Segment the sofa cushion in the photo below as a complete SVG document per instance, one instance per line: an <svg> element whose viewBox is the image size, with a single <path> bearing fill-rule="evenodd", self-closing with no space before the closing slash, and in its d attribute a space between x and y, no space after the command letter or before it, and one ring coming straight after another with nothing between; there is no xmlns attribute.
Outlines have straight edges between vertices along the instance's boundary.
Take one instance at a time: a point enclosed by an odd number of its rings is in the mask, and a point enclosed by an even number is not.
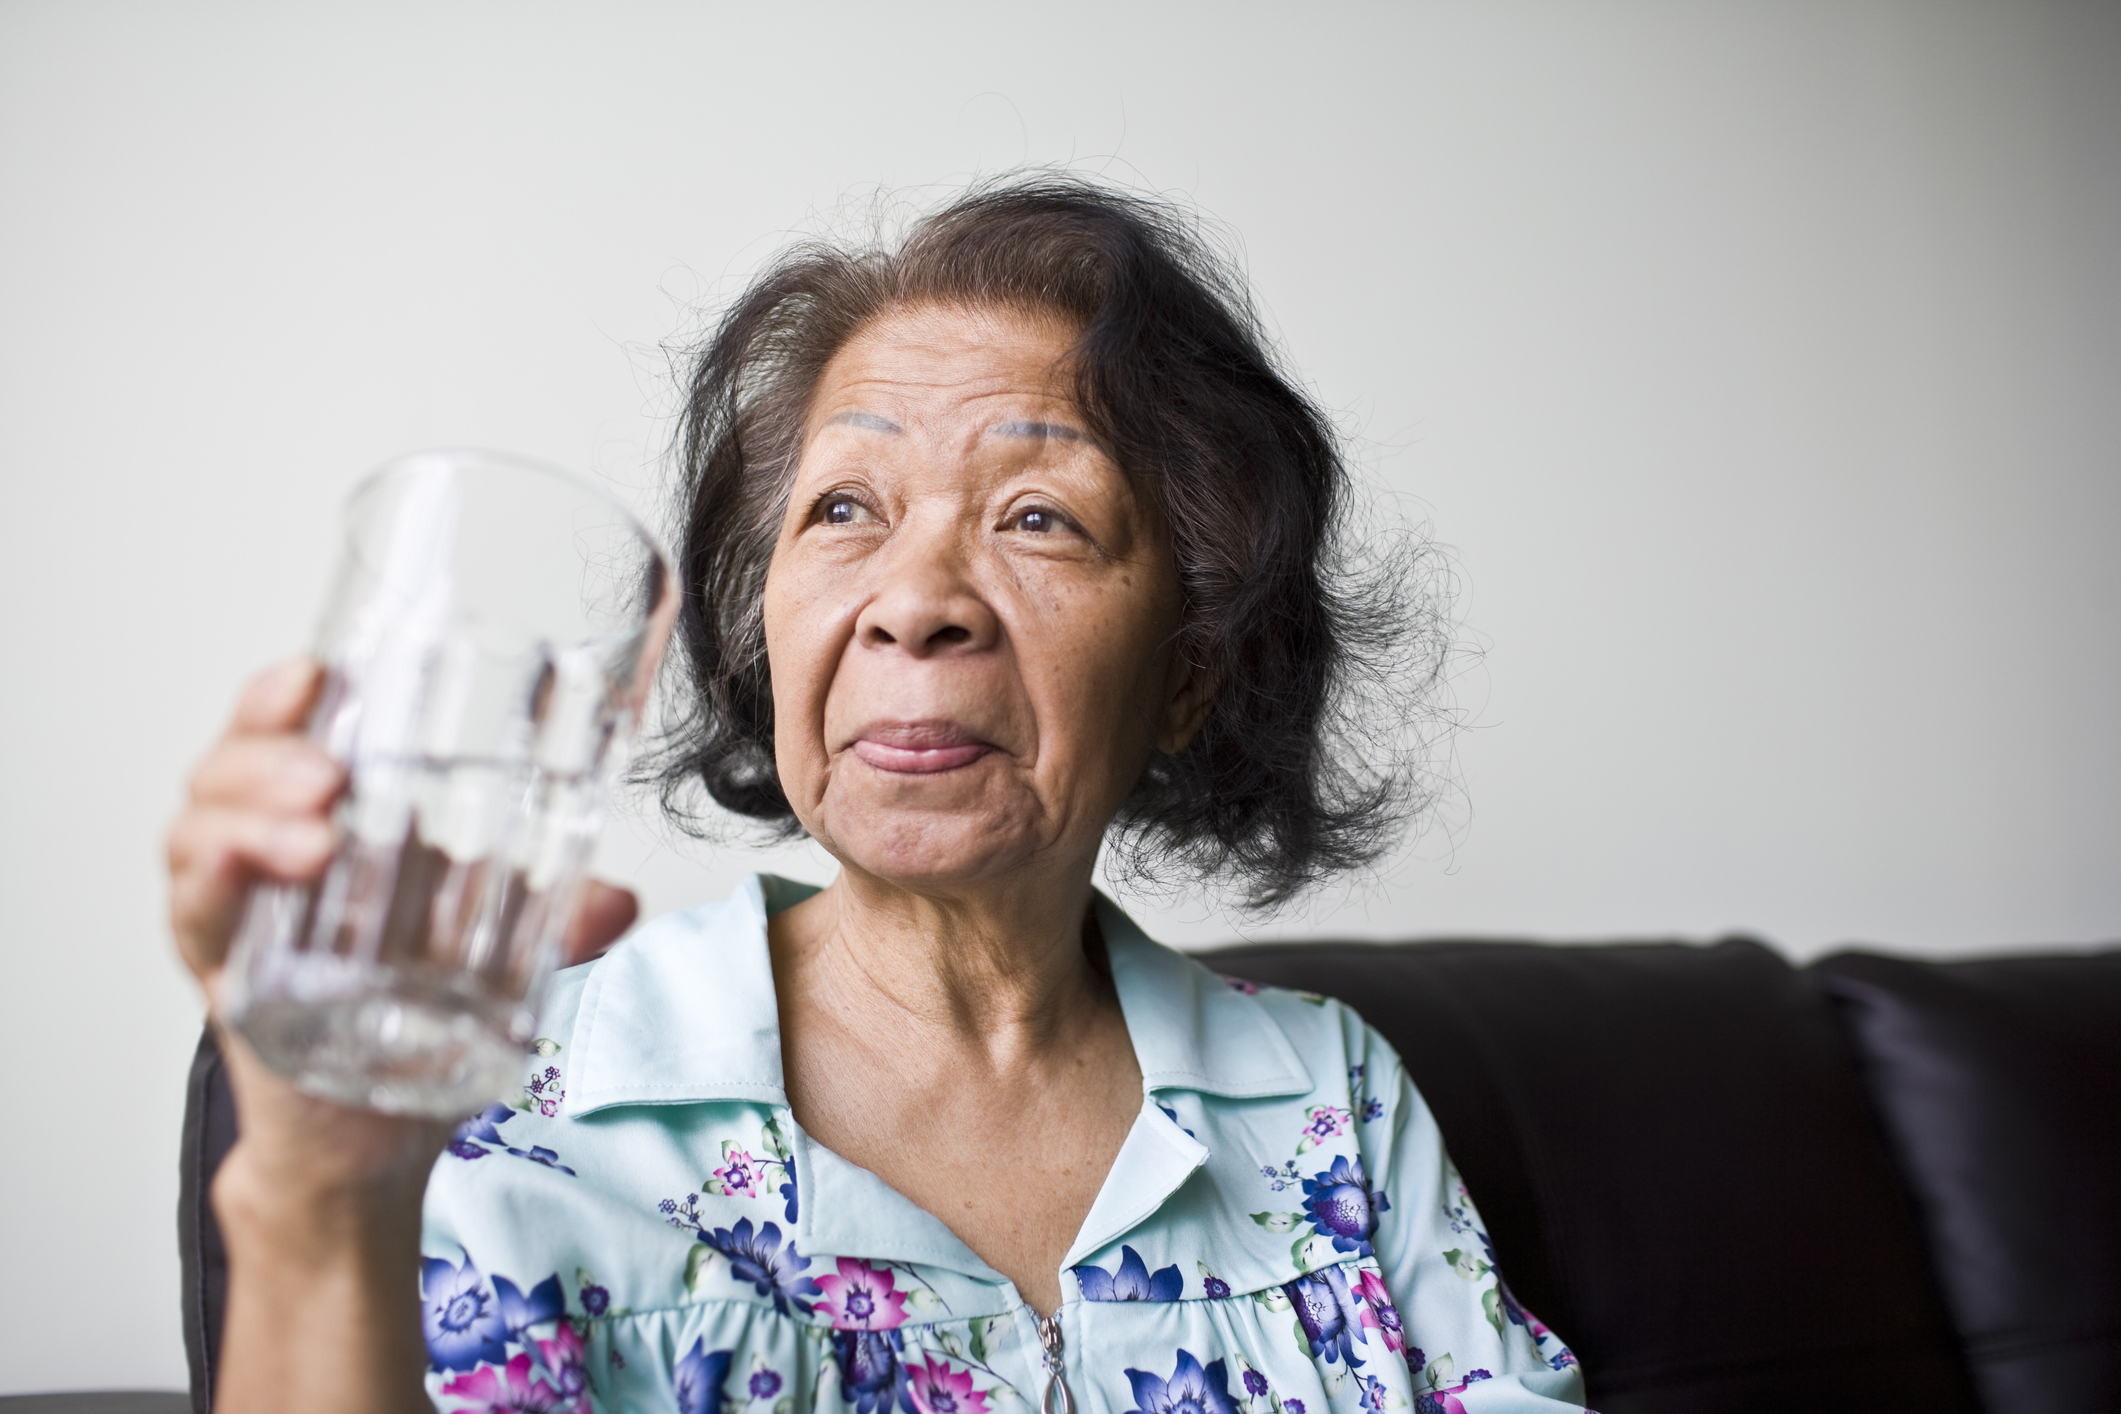
<svg viewBox="0 0 2121 1414"><path fill-rule="evenodd" d="M1934 963L1850 952L1820 961L1812 968L1820 984L1843 1004L1876 1101L1920 1207L1943 1287L1985 1402L1991 1411L2104 1411L2121 1409L2121 950L2094 954Z"/></svg>
<svg viewBox="0 0 2121 1414"><path fill-rule="evenodd" d="M189 1073L180 1154L179 1240L182 1282L181 1309L190 1380L190 1402L195 1414L211 1414L228 1282L228 1259L211 1201L212 1180L237 1137L236 1110L224 1063L210 1026L202 1031Z"/></svg>
<svg viewBox="0 0 2121 1414"><path fill-rule="evenodd" d="M1518 1297L1570 1341L1583 1361L1593 1403L1606 1414L1773 1410L1973 1410L1974 1399L1929 1268L1916 1215L1889 1154L1829 1002L1771 950L1733 939L1713 946L1633 944L1586 947L1484 942L1399 944L1300 943L1227 949L1203 959L1233 976L1327 993L1350 1003L1396 1047L1431 1106L1490 1228L1500 1266Z"/></svg>

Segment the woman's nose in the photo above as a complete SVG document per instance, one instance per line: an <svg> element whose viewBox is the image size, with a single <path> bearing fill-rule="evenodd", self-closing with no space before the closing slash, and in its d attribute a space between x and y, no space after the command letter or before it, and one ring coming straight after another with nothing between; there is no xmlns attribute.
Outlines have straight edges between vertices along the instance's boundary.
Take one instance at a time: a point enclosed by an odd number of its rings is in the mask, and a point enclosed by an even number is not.
<svg viewBox="0 0 2121 1414"><path fill-rule="evenodd" d="M887 569L885 581L859 615L856 624L856 641L866 648L894 648L920 659L950 652L974 652L992 645L999 636L999 621L985 599L972 587L956 557L937 547L908 548Z"/></svg>

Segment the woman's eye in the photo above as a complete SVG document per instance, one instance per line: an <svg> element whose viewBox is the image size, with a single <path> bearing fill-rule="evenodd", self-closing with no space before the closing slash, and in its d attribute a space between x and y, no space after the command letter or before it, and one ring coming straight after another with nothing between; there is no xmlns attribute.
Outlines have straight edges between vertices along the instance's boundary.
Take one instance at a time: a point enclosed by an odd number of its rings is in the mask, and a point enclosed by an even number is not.
<svg viewBox="0 0 2121 1414"><path fill-rule="evenodd" d="M873 521L875 517L866 506L850 497L837 496L828 498L820 505L819 518L823 523L837 525L850 525Z"/></svg>
<svg viewBox="0 0 2121 1414"><path fill-rule="evenodd" d="M1015 518L1016 528L1033 533L1045 533L1060 529L1065 522L1057 513L1043 508L1033 507L1019 512Z"/></svg>

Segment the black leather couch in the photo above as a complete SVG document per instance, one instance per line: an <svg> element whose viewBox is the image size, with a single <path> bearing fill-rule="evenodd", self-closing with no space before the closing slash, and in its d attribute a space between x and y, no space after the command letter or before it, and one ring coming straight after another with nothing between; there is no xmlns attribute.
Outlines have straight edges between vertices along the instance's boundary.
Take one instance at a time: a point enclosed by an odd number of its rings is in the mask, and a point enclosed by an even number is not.
<svg viewBox="0 0 2121 1414"><path fill-rule="evenodd" d="M1401 1052L1434 1111L1490 1227L1500 1266L1520 1298L1571 1341L1584 1363L1593 1404L1605 1414L1885 1411L2111 1414L2121 1410L2121 950L1935 964L1846 952L1799 971L1758 943L1732 938L1709 946L1657 943L1564 946L1501 942L1307 943L1226 948L1207 959L1229 975L1336 995L1358 1008ZM236 1129L217 1052L204 1040L193 1070L183 1156L185 1315L196 1405L208 1400L226 1275L206 1188Z"/></svg>

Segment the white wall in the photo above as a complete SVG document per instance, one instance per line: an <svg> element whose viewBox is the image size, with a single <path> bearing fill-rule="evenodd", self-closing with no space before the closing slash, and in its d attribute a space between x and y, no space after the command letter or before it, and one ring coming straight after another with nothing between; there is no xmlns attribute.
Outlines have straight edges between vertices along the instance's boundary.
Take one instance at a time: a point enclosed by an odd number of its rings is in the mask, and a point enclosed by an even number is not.
<svg viewBox="0 0 2121 1414"><path fill-rule="evenodd" d="M1756 929L1801 956L1850 938L1958 950L2121 934L2121 555L2121 8L2005 1L1228 6L208 5L0 2L0 753L8 1104L0 1171L0 1391L182 1383L172 1212L180 1086L198 1007L164 940L158 840L186 771L252 667L303 644L320 594L336 501L359 472L394 451L443 442L493 443L591 470L648 500L671 404L657 351L809 214L877 184L937 187L1021 161L1066 161L1189 197L1232 226L1295 361L1367 440L1375 477L1456 550L1485 664L1459 684L1470 823L1282 929L1602 935ZM682 856L634 825L606 853L660 908L721 893L746 858ZM1204 941L1232 928L1199 907L1161 911L1167 936Z"/></svg>

